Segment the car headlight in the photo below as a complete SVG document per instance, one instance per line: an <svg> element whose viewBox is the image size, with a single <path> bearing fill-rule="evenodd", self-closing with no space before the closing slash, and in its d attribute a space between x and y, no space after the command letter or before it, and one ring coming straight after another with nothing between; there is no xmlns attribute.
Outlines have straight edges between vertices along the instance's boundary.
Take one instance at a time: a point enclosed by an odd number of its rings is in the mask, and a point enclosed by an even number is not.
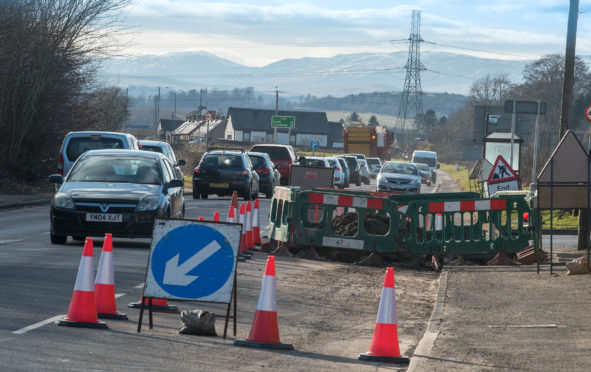
<svg viewBox="0 0 591 372"><path fill-rule="evenodd" d="M144 211L153 211L158 209L160 205L160 200L158 196L154 195L150 195L145 197L141 199L136 208L136 210L141 212Z"/></svg>
<svg viewBox="0 0 591 372"><path fill-rule="evenodd" d="M419 183L421 182L416 180L418 179L411 179L409 183L411 185L413 185Z"/></svg>
<svg viewBox="0 0 591 372"><path fill-rule="evenodd" d="M62 193L57 193L54 198L54 207L66 209L74 209L74 203L72 198L68 194Z"/></svg>

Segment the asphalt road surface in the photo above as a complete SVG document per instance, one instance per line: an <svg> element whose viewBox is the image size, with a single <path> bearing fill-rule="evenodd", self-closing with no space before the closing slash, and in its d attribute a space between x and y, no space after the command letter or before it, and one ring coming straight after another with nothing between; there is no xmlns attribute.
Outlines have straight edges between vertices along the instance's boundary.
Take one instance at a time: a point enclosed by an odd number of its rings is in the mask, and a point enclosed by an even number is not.
<svg viewBox="0 0 591 372"><path fill-rule="evenodd" d="M81 328L59 327L54 322L67 314L81 258L83 243L69 239L66 245L52 245L49 240L49 212L47 206L0 210L0 337L0 370L46 371L115 370L288 370L375 370L377 364L357 361L357 355L368 350L373 333L385 269L283 257L276 257L278 312L281 341L294 344L295 351L282 352L233 346L234 338L247 338L251 326L261 285L267 254L257 251L251 260L238 264L237 336L233 335L231 322L226 340L222 339L224 318L216 318L217 337L179 335L180 315L154 313L154 329L148 329L146 313L141 334L137 332L139 310L128 308L126 304L139 301L142 292L151 241L144 239L114 239L114 273L118 311L128 315L128 320L105 320L109 328L105 330ZM422 335L434 299L437 276L435 272L397 269L396 278L399 296L409 299L398 310L407 325L400 327L401 350L407 354L413 350ZM186 217L211 219L216 210L225 219L231 198L213 196L206 200L194 200L188 196ZM170 301L182 310L201 309L224 315L227 305L222 304ZM261 227L264 236L270 200L260 198ZM101 251L102 239L94 239L94 267L96 271ZM373 185L364 185L360 189L375 190Z"/></svg>

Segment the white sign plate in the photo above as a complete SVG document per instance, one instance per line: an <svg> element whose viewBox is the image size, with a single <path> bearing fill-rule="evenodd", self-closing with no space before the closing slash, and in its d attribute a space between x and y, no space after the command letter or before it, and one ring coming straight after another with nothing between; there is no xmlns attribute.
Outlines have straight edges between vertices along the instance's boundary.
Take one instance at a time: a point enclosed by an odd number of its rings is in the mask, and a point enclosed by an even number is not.
<svg viewBox="0 0 591 372"><path fill-rule="evenodd" d="M348 239L332 237L323 237L323 246L354 249L363 250L363 246L364 242L363 240Z"/></svg>
<svg viewBox="0 0 591 372"><path fill-rule="evenodd" d="M489 197L493 195L495 193L501 191L515 191L519 190L519 181L517 180L510 180L512 181L500 182L501 183L488 184L488 193Z"/></svg>

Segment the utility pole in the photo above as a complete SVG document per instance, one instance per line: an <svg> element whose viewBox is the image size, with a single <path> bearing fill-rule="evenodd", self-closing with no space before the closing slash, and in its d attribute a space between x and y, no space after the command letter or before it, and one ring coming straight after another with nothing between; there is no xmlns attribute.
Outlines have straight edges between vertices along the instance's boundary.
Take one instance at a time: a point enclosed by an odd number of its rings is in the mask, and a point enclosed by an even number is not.
<svg viewBox="0 0 591 372"><path fill-rule="evenodd" d="M570 114L573 100L574 80L575 54L577 26L579 7L579 0L570 0L567 34L565 57L564 74L562 94L559 141L569 128L570 120ZM586 249L589 239L589 223L590 218L588 209L579 209L578 226L578 232L577 249L582 250Z"/></svg>
<svg viewBox="0 0 591 372"><path fill-rule="evenodd" d="M397 118L397 128L406 131L406 123L407 117L410 111L414 111L415 119L418 115L423 113L422 89L420 75L420 70L426 70L420 60L420 45L423 40L420 34L420 10L412 10L411 33L409 39L410 42L407 62L405 66L406 70L406 76ZM400 121L402 125L398 125Z"/></svg>
<svg viewBox="0 0 591 372"><path fill-rule="evenodd" d="M158 139L158 125L160 114L159 116L160 106L160 85L158 88L158 94L156 98L155 99L155 125L155 135L154 140L157 141Z"/></svg>
<svg viewBox="0 0 591 372"><path fill-rule="evenodd" d="M564 71L562 95L559 141L569 128L570 118L570 113L573 100L575 53L577 25L579 6L579 0L570 0L570 5L568 21Z"/></svg>

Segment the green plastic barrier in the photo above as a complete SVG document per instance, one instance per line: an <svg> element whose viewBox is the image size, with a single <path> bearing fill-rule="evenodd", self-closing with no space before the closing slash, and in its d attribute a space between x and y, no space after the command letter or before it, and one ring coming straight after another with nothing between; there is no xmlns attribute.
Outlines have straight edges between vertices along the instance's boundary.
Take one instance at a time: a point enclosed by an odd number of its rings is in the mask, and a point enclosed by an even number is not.
<svg viewBox="0 0 591 372"><path fill-rule="evenodd" d="M271 203L269 215L269 239L281 242L289 242L290 238L290 233L293 229L292 223L293 207L300 187L287 187L277 186L274 190L274 194Z"/></svg>
<svg viewBox="0 0 591 372"><path fill-rule="evenodd" d="M400 219L398 215L397 205L388 198L389 194L383 193L378 193L316 188L312 190L299 192L293 210L293 221L295 229L293 240L297 245L308 246L318 246L340 248L387 253L394 253L397 249L398 226L396 222Z"/></svg>
<svg viewBox="0 0 591 372"><path fill-rule="evenodd" d="M524 212L530 213L531 209L523 195L506 195L489 199L479 199L443 200L436 198L429 200L414 200L410 202L403 216L408 222L408 227L404 240L411 254L426 255L445 255L478 254L496 252L516 252L524 249L534 237L524 220Z"/></svg>

